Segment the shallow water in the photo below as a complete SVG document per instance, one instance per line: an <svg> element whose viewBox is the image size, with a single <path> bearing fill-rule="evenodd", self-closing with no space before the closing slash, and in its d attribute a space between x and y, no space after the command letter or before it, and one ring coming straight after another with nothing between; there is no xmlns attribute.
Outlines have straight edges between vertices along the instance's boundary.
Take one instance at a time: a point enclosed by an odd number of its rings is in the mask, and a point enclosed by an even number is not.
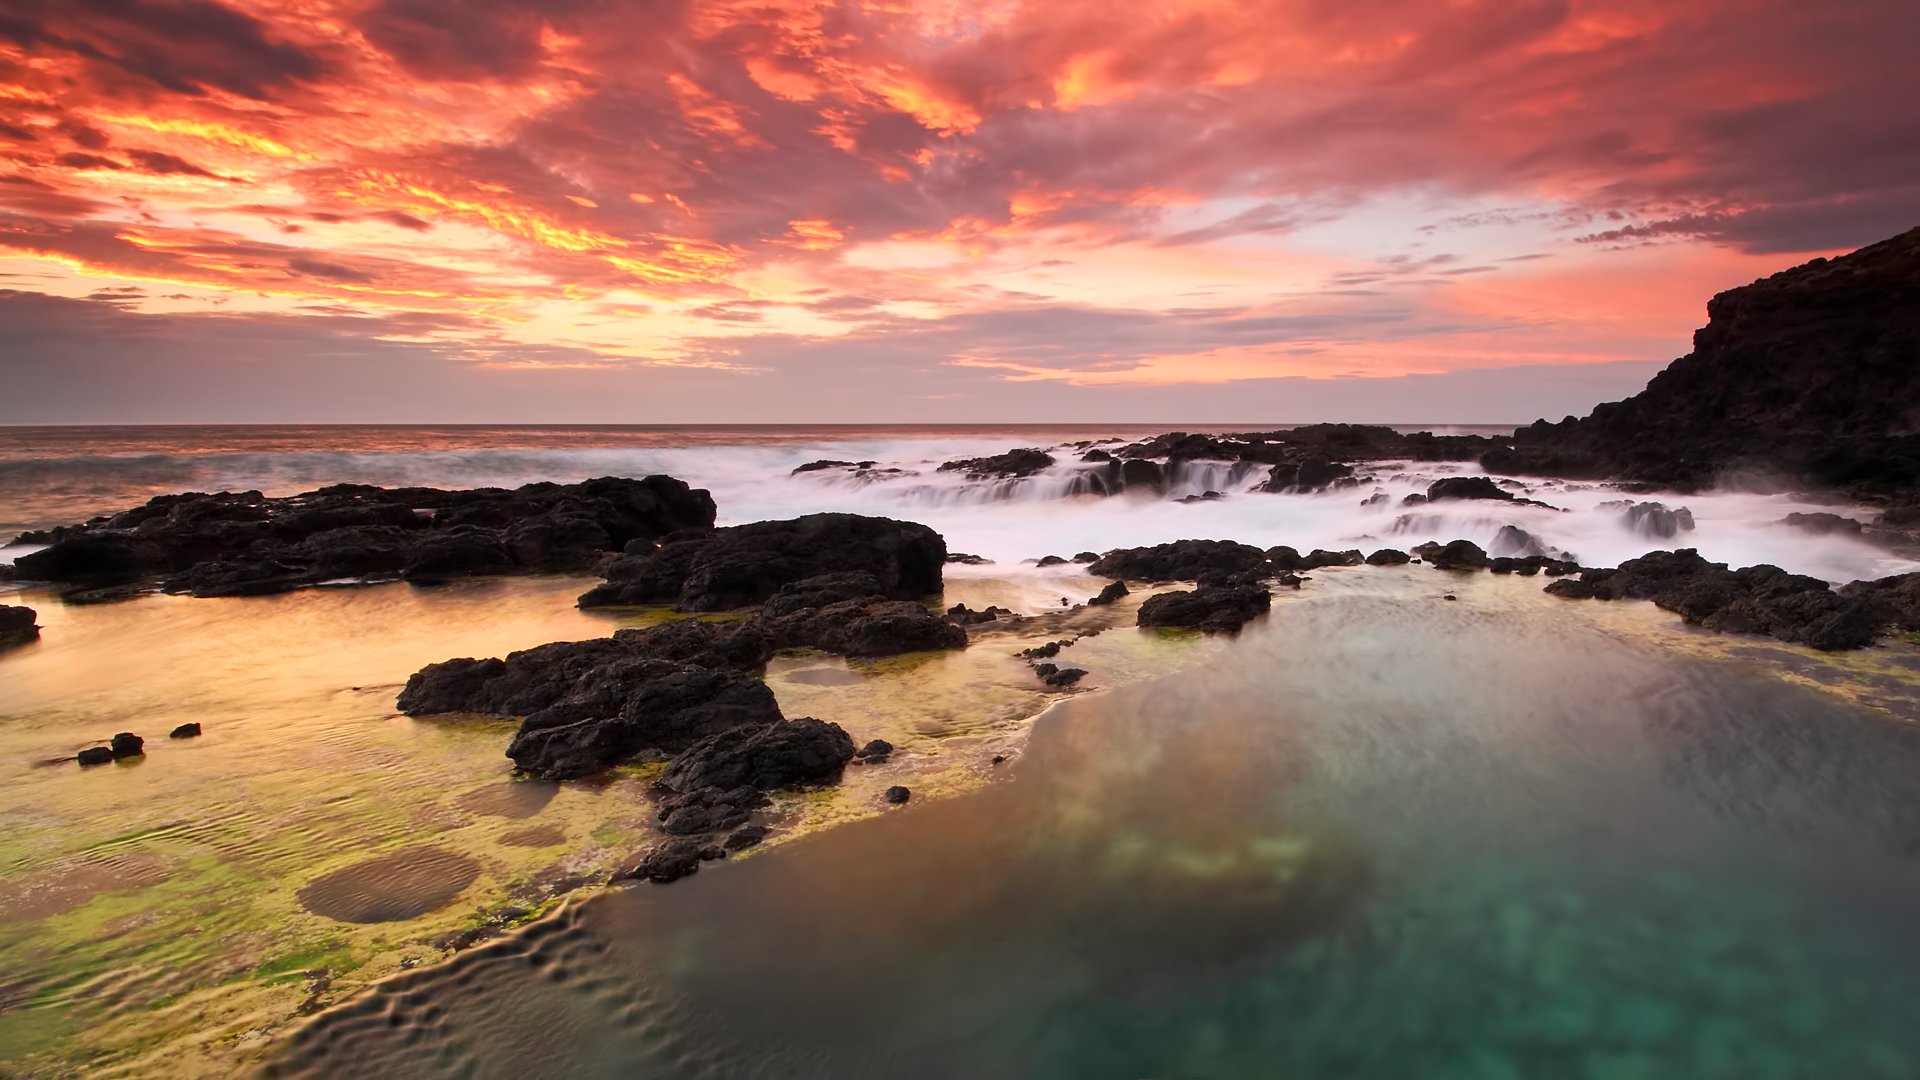
<svg viewBox="0 0 1920 1080"><path fill-rule="evenodd" d="M1920 858L1920 729L1772 677L1771 667L1642 620L1649 608L1543 603L1534 584L1486 576L1440 578L1418 568L1322 575L1320 594L1286 600L1198 671L1070 702L1045 715L1012 771L974 793L921 802L674 883L600 895L521 935L403 978L323 1018L275 1055L276 1071L317 1075L997 1076L1904 1077L1920 1074Z"/></svg>

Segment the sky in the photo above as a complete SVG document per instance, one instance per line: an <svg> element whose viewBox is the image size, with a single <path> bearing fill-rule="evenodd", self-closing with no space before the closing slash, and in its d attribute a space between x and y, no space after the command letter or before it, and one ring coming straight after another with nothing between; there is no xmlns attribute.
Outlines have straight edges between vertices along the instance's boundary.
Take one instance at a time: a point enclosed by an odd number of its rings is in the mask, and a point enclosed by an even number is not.
<svg viewBox="0 0 1920 1080"><path fill-rule="evenodd" d="M1528 422L1629 395L1689 344L1712 293L1920 225L1920 5L1908 0L1277 0L800 3L793 0L11 0L0 8L0 422L899 422L903 421Z"/></svg>

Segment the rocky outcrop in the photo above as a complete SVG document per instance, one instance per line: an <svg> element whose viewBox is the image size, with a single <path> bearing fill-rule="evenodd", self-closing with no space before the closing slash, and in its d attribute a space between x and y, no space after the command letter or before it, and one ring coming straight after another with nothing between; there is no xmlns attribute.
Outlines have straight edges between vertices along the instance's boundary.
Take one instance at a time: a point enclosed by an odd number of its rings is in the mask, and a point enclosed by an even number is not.
<svg viewBox="0 0 1920 1080"><path fill-rule="evenodd" d="M1405 565L1411 561L1411 556L1407 553L1398 549L1385 548L1374 551L1365 558L1366 565L1379 566Z"/></svg>
<svg viewBox="0 0 1920 1080"><path fill-rule="evenodd" d="M1780 524L1816 535L1847 535L1858 536L1863 533L1864 524L1857 520L1830 513L1817 512L1813 513L1790 513L1780 520Z"/></svg>
<svg viewBox="0 0 1920 1080"><path fill-rule="evenodd" d="M947 546L938 533L918 523L848 514L817 514L789 520L765 521L702 532L673 534L658 545L636 544L602 570L608 581L580 597L581 607L672 603L685 612L720 611L763 603L787 585L828 574L869 573L888 599L915 599L940 591Z"/></svg>
<svg viewBox="0 0 1920 1080"><path fill-rule="evenodd" d="M1124 581L1113 581L1103 588L1100 593L1085 602L1091 606L1104 606L1112 604L1130 594Z"/></svg>
<svg viewBox="0 0 1920 1080"><path fill-rule="evenodd" d="M770 689L759 679L738 672L659 660L622 660L593 669L567 696L527 716L508 746L507 754L521 770L541 779L560 780L583 776L631 758L644 751L678 751L705 737L750 724L774 723L783 719Z"/></svg>
<svg viewBox="0 0 1920 1080"><path fill-rule="evenodd" d="M21 645L38 639L40 630L37 624L37 613L29 607L12 605L0 605L0 649Z"/></svg>
<svg viewBox="0 0 1920 1080"><path fill-rule="evenodd" d="M93 588L155 582L168 591L203 596L251 595L281 592L339 579L402 579L424 584L477 575L585 571L612 552L678 531L708 529L716 516L711 496L669 476L642 479L603 478L570 485L543 483L512 489L449 490L338 485L280 499L253 492L159 496L142 507L31 537L51 546L15 560L18 577Z"/></svg>
<svg viewBox="0 0 1920 1080"><path fill-rule="evenodd" d="M1236 632L1247 622L1269 610L1272 598L1266 588L1255 585L1228 585L1224 586L1203 586L1194 590L1163 593L1151 597L1140 606L1136 625L1152 627L1173 627L1225 632Z"/></svg>
<svg viewBox="0 0 1920 1080"><path fill-rule="evenodd" d="M805 647L852 657L880 657L920 651L965 648L968 636L962 627L915 602L889 600L878 595L801 610L775 618L764 618L757 623L778 648Z"/></svg>
<svg viewBox="0 0 1920 1080"><path fill-rule="evenodd" d="M838 725L810 718L792 720L739 726L703 738L671 759L659 782L681 793L713 789L723 791L744 787L765 790L834 780L856 753L852 738Z"/></svg>
<svg viewBox="0 0 1920 1080"><path fill-rule="evenodd" d="M1533 424L1516 432L1513 447L1484 454L1482 464L1492 472L1627 479L1687 491L1707 486L1725 469L1758 466L1806 483L1872 498L1920 490L1920 228L1838 258L1818 259L1718 295L1707 304L1708 324L1695 333L1693 352L1674 361L1631 399L1599 405L1585 418Z"/></svg>
<svg viewBox="0 0 1920 1080"><path fill-rule="evenodd" d="M1225 571L1231 573L1269 570L1266 553L1253 546L1229 541L1186 539L1158 545L1109 551L1087 567L1096 576L1148 582L1194 580L1207 571Z"/></svg>
<svg viewBox="0 0 1920 1080"><path fill-rule="evenodd" d="M1680 615L1685 622L1720 632L1761 634L1823 650L1863 648L1891 627L1920 627L1920 574L1852 584L1836 592L1826 582L1762 564L1731 571L1725 564L1710 563L1693 549L1653 552L1609 570L1589 570L1546 586L1549 594L1571 599L1641 599Z"/></svg>
<svg viewBox="0 0 1920 1080"><path fill-rule="evenodd" d="M1017 478L1030 476L1053 466L1056 460L1042 449L1022 448L992 456L948 461L937 467L940 472L961 472L970 480Z"/></svg>
<svg viewBox="0 0 1920 1080"><path fill-rule="evenodd" d="M1687 507L1671 508L1660 502L1640 502L1626 501L1621 520L1626 527L1638 535L1656 539L1671 539L1682 532L1695 530L1696 525L1691 511ZM1603 509L1611 504L1602 504Z"/></svg>

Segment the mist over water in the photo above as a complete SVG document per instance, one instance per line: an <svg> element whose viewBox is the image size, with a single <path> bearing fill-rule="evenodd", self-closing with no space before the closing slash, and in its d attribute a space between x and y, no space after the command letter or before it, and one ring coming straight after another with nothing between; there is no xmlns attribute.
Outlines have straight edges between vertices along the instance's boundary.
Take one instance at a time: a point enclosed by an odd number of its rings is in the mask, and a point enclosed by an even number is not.
<svg viewBox="0 0 1920 1080"><path fill-rule="evenodd" d="M1472 464L1407 462L1363 465L1361 486L1308 496L1250 492L1264 477L1264 468L1247 462L1176 462L1165 494L1086 495L1088 466L1068 444L1109 438L1129 441L1166 430L1162 427L1024 427L440 428L436 427L0 429L0 535L76 521L180 490L258 490L277 496L340 482L450 487L513 486L535 481L573 482L595 476L666 473L712 491L724 524L834 510L905 518L929 524L946 536L950 549L1013 565L1029 559L1196 537L1310 548L1409 548L1429 540L1471 539L1492 551L1503 526L1523 528L1548 548L1594 566L1612 565L1654 549L1694 546L1709 558L1736 566L1770 563L1837 583L1906 572L1920 565L1850 535L1815 536L1779 523L1789 513L1824 511L1871 521L1870 508L1818 504L1790 495L1727 491L1685 496L1627 495L1607 486L1525 478L1530 495L1560 510L1480 501L1408 507L1400 502L1441 476L1478 473ZM999 453L1021 445L1053 449L1060 464L1031 478L977 481L937 469L943 461ZM1629 498L1689 509L1697 528L1665 536L1635 530L1617 503ZM871 473L832 469L793 475L796 466L820 459L875 463ZM1388 497L1372 507L1360 503L1377 492ZM1434 427L1435 431L1495 431L1500 429ZM1212 491L1224 498L1182 502Z"/></svg>

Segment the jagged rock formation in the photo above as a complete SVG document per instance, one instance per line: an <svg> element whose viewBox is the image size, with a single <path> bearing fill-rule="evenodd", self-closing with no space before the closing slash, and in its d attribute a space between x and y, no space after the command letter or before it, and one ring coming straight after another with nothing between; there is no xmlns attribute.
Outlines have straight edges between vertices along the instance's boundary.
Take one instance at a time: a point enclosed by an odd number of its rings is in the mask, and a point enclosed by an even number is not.
<svg viewBox="0 0 1920 1080"><path fill-rule="evenodd" d="M1708 302L1709 323L1695 334L1693 352L1676 360L1631 399L1599 405L1586 418L1537 423L1516 432L1513 447L1485 453L1481 463L1491 472L1622 479L1685 490L1707 486L1724 470L1748 466L1778 470L1794 480L1871 497L1899 496L1920 490L1920 228L1835 259L1818 259L1721 294Z"/></svg>
<svg viewBox="0 0 1920 1080"><path fill-rule="evenodd" d="M0 605L0 649L23 644L37 640L40 630L37 624L37 613L32 609L24 606Z"/></svg>
<svg viewBox="0 0 1920 1080"><path fill-rule="evenodd" d="M717 513L710 495L669 476L639 479L601 478L574 484L535 483L515 489L442 490L342 484L283 498L267 498L259 492L163 495L140 507L79 525L23 535L20 542L52 545L15 560L16 576L96 589L157 581L165 590L203 596L252 595L283 592L329 580L399 578L424 584L477 575L584 571L613 552L678 531L710 529Z"/></svg>

